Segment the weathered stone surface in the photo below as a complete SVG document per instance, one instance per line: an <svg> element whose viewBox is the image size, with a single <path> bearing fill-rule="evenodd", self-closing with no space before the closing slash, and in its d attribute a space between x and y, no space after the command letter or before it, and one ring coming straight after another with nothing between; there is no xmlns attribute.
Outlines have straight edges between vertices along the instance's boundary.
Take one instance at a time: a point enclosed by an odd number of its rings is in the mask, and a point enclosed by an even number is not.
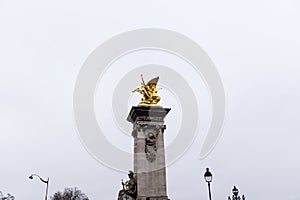
<svg viewBox="0 0 300 200"><path fill-rule="evenodd" d="M164 137L163 135L166 128L164 124L164 119L170 110L170 108L164 108L160 106L136 106L131 109L127 120L133 124L132 136L134 137L134 172L136 173L137 185L137 200L168 200L167 193L166 173L165 162Z"/></svg>

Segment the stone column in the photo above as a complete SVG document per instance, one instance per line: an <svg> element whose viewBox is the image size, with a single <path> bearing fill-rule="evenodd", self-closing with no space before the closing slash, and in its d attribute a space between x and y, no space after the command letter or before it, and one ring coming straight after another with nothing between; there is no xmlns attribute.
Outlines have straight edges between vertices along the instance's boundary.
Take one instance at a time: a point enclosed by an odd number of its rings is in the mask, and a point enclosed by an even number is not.
<svg viewBox="0 0 300 200"><path fill-rule="evenodd" d="M168 200L167 193L165 159L164 138L163 134L166 127L164 124L164 119L170 110L170 108L164 108L160 106L134 106L131 110L127 119L127 120L133 124L132 136L134 137L134 171L136 175L137 185L137 200Z"/></svg>

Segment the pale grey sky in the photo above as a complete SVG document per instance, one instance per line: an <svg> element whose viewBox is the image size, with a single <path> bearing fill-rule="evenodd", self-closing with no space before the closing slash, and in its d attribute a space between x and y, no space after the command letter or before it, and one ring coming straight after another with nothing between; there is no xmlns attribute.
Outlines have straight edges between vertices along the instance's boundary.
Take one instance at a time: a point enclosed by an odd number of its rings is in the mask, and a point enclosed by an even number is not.
<svg viewBox="0 0 300 200"><path fill-rule="evenodd" d="M209 166L214 176L212 187L213 199L226 199L235 184L248 199L296 200L300 199L300 166L299 153L300 83L299 74L300 30L299 26L300 14L300 3L295 0L267 0L246 2L238 1L149 1L59 1L55 0L46 2L34 0L22 1L0 0L0 90L1 94L0 107L0 157L1 161L0 180L0 190L14 194L17 199L40 200L44 194L44 185L37 180L28 180L30 173L37 173L44 177L50 176L50 194L67 187L77 186L92 199L115 199L120 188L120 178L126 178L126 174L109 169L94 160L83 147L77 134L74 121L72 103L74 85L81 66L90 53L101 43L117 34L134 29L149 27L169 29L183 34L195 41L208 53L218 69L225 88L227 109L224 128L222 136L213 152L204 160L197 159L204 136L200 133L191 147L181 159L167 168L168 194L170 198L187 200L207 198L207 186L203 179L204 168ZM175 108L170 116L178 114ZM171 142L174 136L167 136ZM124 142L123 147L130 151ZM199 100L200 107L205 105ZM167 127L173 127L170 122Z"/></svg>

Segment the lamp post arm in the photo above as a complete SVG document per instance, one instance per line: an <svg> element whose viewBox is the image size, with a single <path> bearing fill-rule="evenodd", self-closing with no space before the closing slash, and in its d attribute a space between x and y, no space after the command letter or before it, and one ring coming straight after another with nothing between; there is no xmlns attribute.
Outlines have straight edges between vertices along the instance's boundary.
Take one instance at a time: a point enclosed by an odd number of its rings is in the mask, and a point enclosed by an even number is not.
<svg viewBox="0 0 300 200"><path fill-rule="evenodd" d="M47 181L42 179L41 177L40 179L41 181L47 184L48 184L49 179L48 177Z"/></svg>
<svg viewBox="0 0 300 200"><path fill-rule="evenodd" d="M40 180L41 181L46 184L46 189L45 200L47 200L48 194L48 188L49 182L49 178L48 176L47 180L45 180L42 178L37 174L32 174L28 177L31 179L33 179L34 176L38 177Z"/></svg>
<svg viewBox="0 0 300 200"><path fill-rule="evenodd" d="M49 180L49 177L47 181L42 178L37 174L31 174L32 178L33 176L37 176L42 182L47 184Z"/></svg>

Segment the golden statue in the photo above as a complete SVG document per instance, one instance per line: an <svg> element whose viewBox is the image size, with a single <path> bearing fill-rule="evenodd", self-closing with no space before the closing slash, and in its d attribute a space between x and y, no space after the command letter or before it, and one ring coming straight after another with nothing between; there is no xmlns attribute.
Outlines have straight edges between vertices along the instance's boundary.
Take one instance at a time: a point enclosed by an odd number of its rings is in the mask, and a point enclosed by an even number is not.
<svg viewBox="0 0 300 200"><path fill-rule="evenodd" d="M131 92L138 92L142 94L142 98L140 103L138 104L140 105L151 106L155 106L160 100L160 96L157 95L157 91L161 89L162 88L157 88L157 84L159 77L156 77L150 80L147 84L144 82L143 75L141 75L142 83L141 82L141 87L134 90Z"/></svg>

